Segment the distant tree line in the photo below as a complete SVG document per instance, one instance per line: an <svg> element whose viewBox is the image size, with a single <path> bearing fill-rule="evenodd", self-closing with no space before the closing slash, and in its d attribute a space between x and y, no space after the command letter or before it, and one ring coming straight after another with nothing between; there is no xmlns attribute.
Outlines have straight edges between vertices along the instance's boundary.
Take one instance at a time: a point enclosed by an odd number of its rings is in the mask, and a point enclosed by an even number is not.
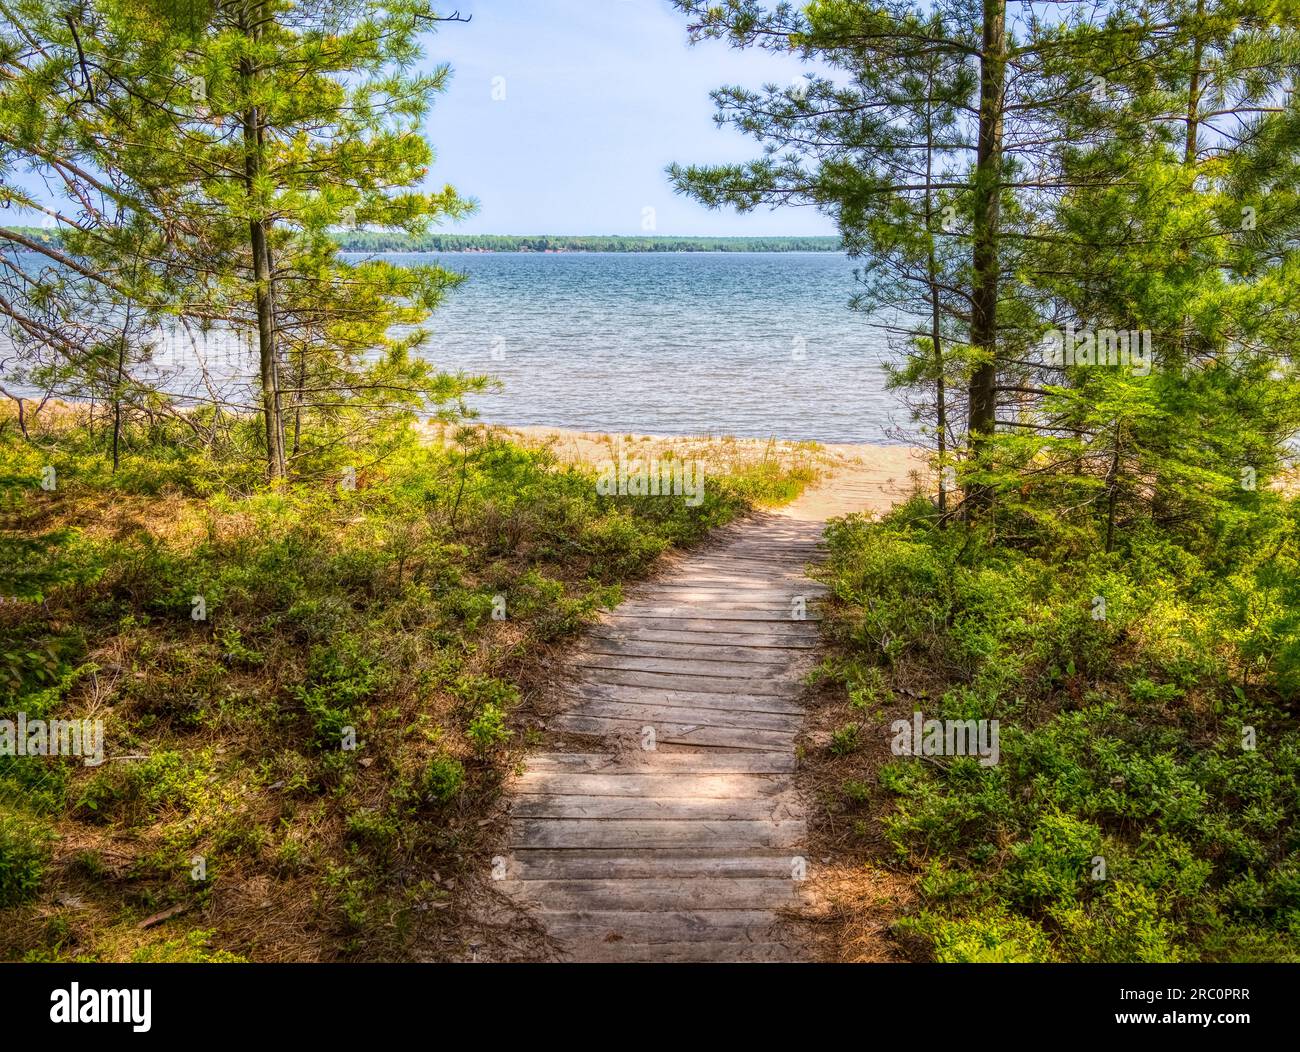
<svg viewBox="0 0 1300 1052"><path fill-rule="evenodd" d="M843 242L836 236L780 237L692 237L472 235L432 234L414 237L399 231L345 231L333 235L338 247L346 252L457 252L472 251L527 252L834 252L843 250ZM17 226L14 230L43 245L58 246L60 239L58 230Z"/></svg>
<svg viewBox="0 0 1300 1052"><path fill-rule="evenodd" d="M430 234L414 237L400 232L366 231L349 231L335 235L343 251L372 252L459 252L463 251L534 252L747 252L841 251L842 243L838 236L795 237L735 237L539 236Z"/></svg>

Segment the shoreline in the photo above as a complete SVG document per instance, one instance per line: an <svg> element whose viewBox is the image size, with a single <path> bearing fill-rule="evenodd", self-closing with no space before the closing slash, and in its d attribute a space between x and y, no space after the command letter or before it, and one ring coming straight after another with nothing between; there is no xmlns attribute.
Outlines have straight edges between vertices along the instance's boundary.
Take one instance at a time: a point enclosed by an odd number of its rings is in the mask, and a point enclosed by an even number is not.
<svg viewBox="0 0 1300 1052"><path fill-rule="evenodd" d="M601 468L619 461L695 459L708 474L721 474L772 459L785 466L802 465L813 469L817 476L804 493L813 497L808 510L815 516L838 504L842 492L866 484L883 487L892 499L871 510L884 511L905 493L932 489L935 476L929 465L930 449L903 443L852 443L794 439L741 437L725 434L668 435L627 431L609 432L545 425L507 425L475 420L447 424L431 417L417 416L413 428L424 440L449 444L456 430L468 426L529 448L549 450L559 462ZM40 411L58 417L104 407L105 403L51 398Z"/></svg>
<svg viewBox="0 0 1300 1052"><path fill-rule="evenodd" d="M590 456L599 450L602 455L612 446L625 445L636 447L637 454L680 446L702 449L728 449L774 453L781 456L800 454L820 454L837 462L894 457L907 453L927 455L927 450L907 443L841 442L775 437L760 438L719 433L665 434L627 430L597 431L562 426L539 424L517 425L475 420L467 425L515 439L532 446L550 445L556 450L590 462ZM444 424L432 419L421 421L420 429L431 434L440 434L464 425Z"/></svg>
<svg viewBox="0 0 1300 1052"><path fill-rule="evenodd" d="M722 435L668 436L631 433L592 432L544 425L515 426L479 424L484 429L525 446L548 449L562 462L601 467L617 462L620 455L630 460L695 457L707 472L727 470L773 458L784 464L803 463L815 469L818 477L802 492L797 518L825 519L847 513L856 500L865 511L881 515L913 492L928 492L934 487L934 474L929 465L930 450L906 444L839 443L743 438ZM447 441L447 425L426 422L423 429L432 438Z"/></svg>
<svg viewBox="0 0 1300 1052"><path fill-rule="evenodd" d="M532 255L744 255L751 254L774 255L823 255L842 254L842 249L819 249L809 248L787 249L718 249L671 248L657 249L648 248L634 249L446 249L365 249L340 247L340 252L349 255Z"/></svg>

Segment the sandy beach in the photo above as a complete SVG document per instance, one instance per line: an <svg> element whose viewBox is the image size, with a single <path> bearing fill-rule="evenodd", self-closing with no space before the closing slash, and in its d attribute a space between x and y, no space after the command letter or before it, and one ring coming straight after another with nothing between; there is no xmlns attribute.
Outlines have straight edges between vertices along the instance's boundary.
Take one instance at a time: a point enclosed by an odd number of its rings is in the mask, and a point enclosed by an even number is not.
<svg viewBox="0 0 1300 1052"><path fill-rule="evenodd" d="M709 469L718 472L770 458L785 463L802 463L817 469L820 478L785 513L797 519L818 520L861 511L883 512L918 489L932 489L927 450L902 444L830 443L744 438L722 435L672 436L631 433L601 433L539 425L524 426L484 425L500 436L527 446L547 448L562 462L600 466L623 459L661 459L666 455L698 459ZM449 432L445 425L430 423L430 432L445 440Z"/></svg>

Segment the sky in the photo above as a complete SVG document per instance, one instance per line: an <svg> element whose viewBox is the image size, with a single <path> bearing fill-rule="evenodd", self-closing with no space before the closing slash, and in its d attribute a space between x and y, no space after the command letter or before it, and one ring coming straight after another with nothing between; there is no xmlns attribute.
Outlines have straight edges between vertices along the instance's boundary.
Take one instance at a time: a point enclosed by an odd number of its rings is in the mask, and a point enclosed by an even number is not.
<svg viewBox="0 0 1300 1052"><path fill-rule="evenodd" d="M445 24L427 41L429 61L450 63L454 73L449 90L435 101L426 132L438 155L429 182L438 186L448 183L479 202L479 213L446 229L450 232L514 234L804 235L836 233L830 220L807 208L765 209L741 216L731 210L711 211L674 193L663 171L668 163L712 163L749 160L761 155L761 145L733 130L716 127L709 91L724 84L788 83L804 68L796 58L752 50L736 51L722 40L688 44L685 17L666 0L454 0L451 6L473 21Z"/></svg>

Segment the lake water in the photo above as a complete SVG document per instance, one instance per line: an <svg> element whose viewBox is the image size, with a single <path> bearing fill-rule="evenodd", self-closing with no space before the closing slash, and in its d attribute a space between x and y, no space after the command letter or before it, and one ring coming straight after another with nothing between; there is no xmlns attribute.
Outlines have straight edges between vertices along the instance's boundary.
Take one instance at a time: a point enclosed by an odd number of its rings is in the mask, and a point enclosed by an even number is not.
<svg viewBox="0 0 1300 1052"><path fill-rule="evenodd" d="M397 263L435 260L470 277L430 319L423 355L444 370L492 375L504 386L470 401L487 423L547 425L593 431L730 435L843 442L879 442L906 436L906 413L885 386L882 362L891 356L884 336L868 317L847 308L855 287L852 265L841 253L606 253L392 254ZM211 331L196 342L194 332L175 331L153 334L153 358L133 371L178 398L202 402L209 396L196 362L202 360L222 395L255 406L256 357L250 332Z"/></svg>
<svg viewBox="0 0 1300 1052"><path fill-rule="evenodd" d="M393 260L431 260L470 276L430 321L431 339L422 353L441 368L497 376L505 389L472 400L485 421L514 425L539 424L588 430L676 434L703 433L845 442L886 441L907 418L893 395L885 390L881 363L890 355L883 334L846 305L854 290L853 265L840 253L501 254L395 255Z"/></svg>

